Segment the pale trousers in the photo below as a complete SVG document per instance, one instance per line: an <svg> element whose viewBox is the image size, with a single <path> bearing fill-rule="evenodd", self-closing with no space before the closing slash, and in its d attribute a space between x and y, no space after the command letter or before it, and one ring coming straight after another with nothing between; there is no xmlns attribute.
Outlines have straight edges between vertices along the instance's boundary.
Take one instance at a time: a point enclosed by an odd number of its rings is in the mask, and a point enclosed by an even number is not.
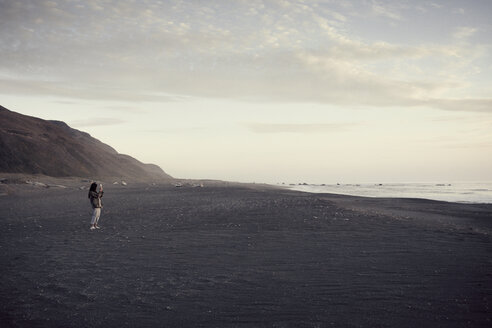
<svg viewBox="0 0 492 328"><path fill-rule="evenodd" d="M92 217L91 222L92 225L96 224L96 226L100 217L101 212L101 208L94 208Z"/></svg>

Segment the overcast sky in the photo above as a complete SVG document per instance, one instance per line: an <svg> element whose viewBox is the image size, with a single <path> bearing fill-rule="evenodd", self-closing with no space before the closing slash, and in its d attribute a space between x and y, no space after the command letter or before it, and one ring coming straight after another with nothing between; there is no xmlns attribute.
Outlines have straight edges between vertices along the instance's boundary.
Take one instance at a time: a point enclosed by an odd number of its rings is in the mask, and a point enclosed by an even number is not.
<svg viewBox="0 0 492 328"><path fill-rule="evenodd" d="M0 0L0 104L14 111L47 119L61 120L142 161L159 164L168 174L182 178L211 178L251 182L299 182L324 183L343 182L492 181L492 0L375 1L311 0L134 1L128 0L108 1L84 0L30 1Z"/></svg>

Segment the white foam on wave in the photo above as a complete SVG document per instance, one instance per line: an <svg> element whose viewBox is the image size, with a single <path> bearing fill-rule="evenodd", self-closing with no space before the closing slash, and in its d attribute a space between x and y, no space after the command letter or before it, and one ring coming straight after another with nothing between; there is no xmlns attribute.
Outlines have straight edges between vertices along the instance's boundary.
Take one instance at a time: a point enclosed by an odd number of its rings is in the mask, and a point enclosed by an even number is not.
<svg viewBox="0 0 492 328"><path fill-rule="evenodd" d="M417 183L359 184L314 184L290 185L289 189L314 193L331 193L358 196L371 197L413 198L419 198L453 202L476 203L492 203L492 183L461 182L457 183Z"/></svg>

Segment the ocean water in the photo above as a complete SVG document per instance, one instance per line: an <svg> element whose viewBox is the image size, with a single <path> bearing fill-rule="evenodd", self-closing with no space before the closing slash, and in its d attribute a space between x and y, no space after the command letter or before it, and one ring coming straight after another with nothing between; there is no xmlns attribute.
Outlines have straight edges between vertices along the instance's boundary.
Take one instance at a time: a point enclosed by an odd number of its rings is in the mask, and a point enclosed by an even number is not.
<svg viewBox="0 0 492 328"><path fill-rule="evenodd" d="M377 184L334 184L316 185L312 184L292 185L287 186L291 189L305 192L318 193L331 193L358 196L372 197L411 198L420 198L452 202L473 203L492 203L492 182L481 183L471 182L468 183L460 182L458 183L399 183Z"/></svg>

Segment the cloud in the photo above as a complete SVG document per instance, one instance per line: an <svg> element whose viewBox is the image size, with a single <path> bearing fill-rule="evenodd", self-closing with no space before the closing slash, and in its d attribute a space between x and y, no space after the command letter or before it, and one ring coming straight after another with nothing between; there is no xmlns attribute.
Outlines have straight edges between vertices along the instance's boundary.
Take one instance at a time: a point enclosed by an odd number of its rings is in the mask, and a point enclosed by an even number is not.
<svg viewBox="0 0 492 328"><path fill-rule="evenodd" d="M345 130L354 125L355 124L349 123L339 123L317 124L283 124L261 123L247 123L246 125L251 132L258 133L300 133L304 134L309 133L328 133L337 132Z"/></svg>
<svg viewBox="0 0 492 328"><path fill-rule="evenodd" d="M424 103L433 107L451 111L471 111L488 113L492 113L492 98L485 98L483 99L431 99Z"/></svg>
<svg viewBox="0 0 492 328"><path fill-rule="evenodd" d="M126 122L126 121L116 118L100 117L98 118L93 118L81 120L71 121L69 125L77 128L86 127L101 126L116 125L121 124Z"/></svg>
<svg viewBox="0 0 492 328"><path fill-rule="evenodd" d="M315 55L307 53L299 54L299 60L306 69L310 71L310 82L309 87L312 93L311 97L321 102L328 102L342 104L379 106L415 106L423 99L429 98L442 87L440 83L424 82L410 82L394 79L379 75L368 70L364 66L349 60L341 60L331 56ZM298 91L305 90L301 87Z"/></svg>
<svg viewBox="0 0 492 328"><path fill-rule="evenodd" d="M4 94L27 95L33 94L46 95L50 95L70 99L100 100L107 101L139 102L143 101L154 102L171 102L184 99L177 95L172 95L155 92L139 91L129 87L124 88L116 86L101 85L91 84L87 84L83 81L76 83L64 81L49 81L33 79L26 80L24 79L0 79L0 89Z"/></svg>
<svg viewBox="0 0 492 328"><path fill-rule="evenodd" d="M476 33L478 29L477 28L469 27L458 27L453 34L453 37L457 39L464 39L468 38L472 36Z"/></svg>
<svg viewBox="0 0 492 328"><path fill-rule="evenodd" d="M466 14L465 13L465 9L463 8L453 8L452 12L455 14L462 15Z"/></svg>
<svg viewBox="0 0 492 328"><path fill-rule="evenodd" d="M133 106L126 106L118 105L120 106L112 105L108 105L110 106L105 106L105 108L113 111L120 112L124 112L141 113L146 112L145 108L141 108Z"/></svg>
<svg viewBox="0 0 492 328"><path fill-rule="evenodd" d="M429 4L429 5L437 9L443 8L443 5L433 2L432 2L430 3Z"/></svg>
<svg viewBox="0 0 492 328"><path fill-rule="evenodd" d="M441 109L456 110L456 101L427 101L442 98L442 94L452 94L457 86L466 85L466 75L474 71L474 62L487 54L487 50L455 40L455 44L411 44L365 40L350 33L351 17L347 8L353 9L349 2L336 5L322 1L261 1L211 2L205 7L189 1L161 2L135 2L122 0L110 3L95 1L77 2L65 1L37 2L22 1L2 2L0 13L0 92L4 94L31 95L49 95L69 99L91 99L127 102L159 102L180 101L189 97L208 97L254 101L316 102L343 105L382 106L419 106L424 103ZM372 11L375 15L396 20L405 20L403 5L377 1L364 1L363 11ZM455 38L462 39L474 35L476 28L460 27L454 34ZM484 111L483 105L479 101L467 103L466 110Z"/></svg>
<svg viewBox="0 0 492 328"><path fill-rule="evenodd" d="M399 21L402 20L402 16L398 13L396 11L393 7L392 9L389 4L383 4L377 1L373 1L371 9L372 9L372 14L377 15L375 16L380 16L388 18Z"/></svg>

